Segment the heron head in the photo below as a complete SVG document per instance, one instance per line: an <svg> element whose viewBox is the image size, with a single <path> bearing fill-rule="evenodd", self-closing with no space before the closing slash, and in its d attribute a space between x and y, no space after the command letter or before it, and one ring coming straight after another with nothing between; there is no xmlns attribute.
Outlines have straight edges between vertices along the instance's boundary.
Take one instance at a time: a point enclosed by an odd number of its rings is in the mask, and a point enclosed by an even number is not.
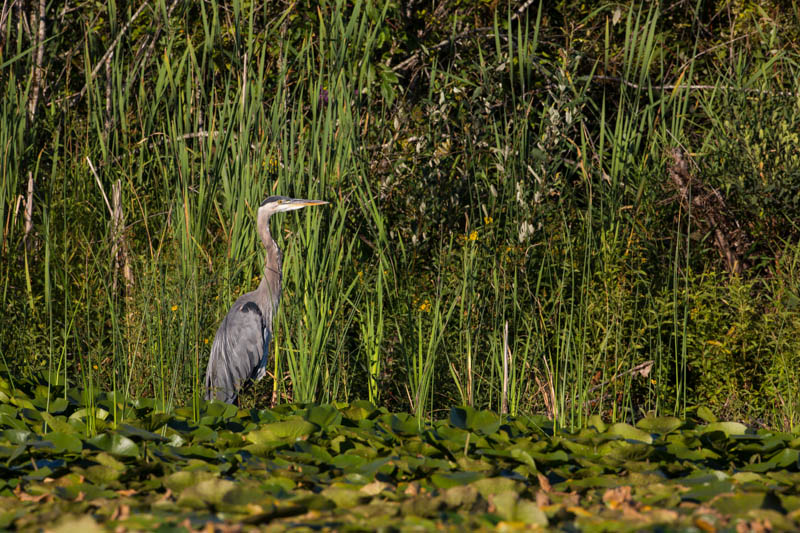
<svg viewBox="0 0 800 533"><path fill-rule="evenodd" d="M259 208L259 212L265 212L265 214L270 214L281 212L296 210L308 206L323 205L328 203L328 201L301 199L296 199L283 196L270 196L261 203Z"/></svg>

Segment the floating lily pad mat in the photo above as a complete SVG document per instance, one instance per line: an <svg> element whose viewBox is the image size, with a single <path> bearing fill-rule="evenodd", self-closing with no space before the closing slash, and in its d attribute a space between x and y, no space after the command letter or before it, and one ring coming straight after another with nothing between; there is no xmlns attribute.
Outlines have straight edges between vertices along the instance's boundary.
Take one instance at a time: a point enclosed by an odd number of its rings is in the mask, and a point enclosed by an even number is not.
<svg viewBox="0 0 800 533"><path fill-rule="evenodd" d="M195 415L189 407L160 413L152 400L125 401L101 392L88 409L79 393L66 395L42 385L14 389L0 377L0 529L125 530L381 530L558 529L584 531L787 531L800 529L800 436L772 431L753 431L738 423L685 421L668 417L642 419L634 426L622 423L607 425L596 418L591 427L575 433L553 432L552 423L541 417L505 417L468 408L452 408L449 419L419 424L410 414L390 413L362 401L344 405L283 405L271 410L244 410L218 403L205 403Z"/></svg>

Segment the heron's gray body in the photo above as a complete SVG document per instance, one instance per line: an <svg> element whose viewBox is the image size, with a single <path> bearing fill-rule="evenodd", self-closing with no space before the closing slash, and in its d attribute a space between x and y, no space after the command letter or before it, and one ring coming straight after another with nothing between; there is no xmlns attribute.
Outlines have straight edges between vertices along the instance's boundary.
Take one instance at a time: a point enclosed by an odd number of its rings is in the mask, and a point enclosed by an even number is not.
<svg viewBox="0 0 800 533"><path fill-rule="evenodd" d="M266 375L266 366L268 362L271 337L271 321L259 307L255 300L256 296L254 291L239 297L221 324L215 337L207 370L205 383L207 400L215 399L229 403L235 402L239 389L249 380L258 381Z"/></svg>
<svg viewBox="0 0 800 533"><path fill-rule="evenodd" d="M269 218L273 213L297 209L310 205L320 205L328 202L308 200L299 200L282 197L269 197L259 207L257 218L257 231L267 252L266 257L264 275L257 289L238 298L218 328L212 347L205 380L206 400L214 399L230 403L235 401L242 386L251 380L258 381L266 375L272 332L272 321L277 312L281 294L281 281L282 253L269 232Z"/></svg>

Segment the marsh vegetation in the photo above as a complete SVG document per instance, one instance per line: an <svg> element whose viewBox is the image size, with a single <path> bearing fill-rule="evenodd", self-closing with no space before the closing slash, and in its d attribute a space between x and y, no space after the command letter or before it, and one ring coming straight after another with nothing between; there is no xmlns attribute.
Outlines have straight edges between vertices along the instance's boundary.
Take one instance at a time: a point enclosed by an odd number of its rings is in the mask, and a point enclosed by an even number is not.
<svg viewBox="0 0 800 533"><path fill-rule="evenodd" d="M550 418L558 428L578 429L592 417L633 424L648 413L684 418L703 406L721 418L792 431L798 424L800 327L797 313L800 159L799 23L797 6L776 2L547 3L463 2L211 2L13 4L0 21L0 222L2 226L0 367L9 384L42 377L64 393L113 391L128 399L153 398L160 410L187 405L200 417L202 375L216 328L235 297L255 287L263 264L253 221L259 201L271 194L328 199L331 208L284 216L277 239L285 252L283 304L277 317L271 376L242 399L244 407L368 400L382 408L413 413L418 423L447 417L453 405Z"/></svg>

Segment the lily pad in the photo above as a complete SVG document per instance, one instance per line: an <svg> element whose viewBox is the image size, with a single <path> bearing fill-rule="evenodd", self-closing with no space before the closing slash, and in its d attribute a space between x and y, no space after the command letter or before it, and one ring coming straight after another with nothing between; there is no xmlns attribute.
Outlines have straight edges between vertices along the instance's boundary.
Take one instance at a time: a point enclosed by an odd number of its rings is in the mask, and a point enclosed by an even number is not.
<svg viewBox="0 0 800 533"><path fill-rule="evenodd" d="M636 428L626 423L617 423L612 425L606 430L605 434L619 436L628 440L637 441L649 444L652 444L653 440L651 435L647 432Z"/></svg>
<svg viewBox="0 0 800 533"><path fill-rule="evenodd" d="M138 446L130 439L120 434L116 433L110 434L105 433L85 441L90 445L100 450L108 452L115 455L131 457L137 457L141 454Z"/></svg>
<svg viewBox="0 0 800 533"><path fill-rule="evenodd" d="M664 435L676 430L684 424L679 418L668 416L657 417L649 416L638 421L636 427L645 431Z"/></svg>
<svg viewBox="0 0 800 533"><path fill-rule="evenodd" d="M709 433L715 431L722 431L725 435L729 437L732 435L744 435L748 428L743 424L735 422L713 422L702 428L702 433Z"/></svg>
<svg viewBox="0 0 800 533"><path fill-rule="evenodd" d="M286 442L290 442L300 438L306 437L316 430L317 426L312 423L302 419L297 418L295 419L282 421L264 425L246 435L247 440L256 444L278 441Z"/></svg>
<svg viewBox="0 0 800 533"><path fill-rule="evenodd" d="M477 410L471 407L460 407L458 408L452 408L450 412L450 423L457 428L472 431L484 435L489 435L497 432L501 425L501 420L499 416L491 411Z"/></svg>

